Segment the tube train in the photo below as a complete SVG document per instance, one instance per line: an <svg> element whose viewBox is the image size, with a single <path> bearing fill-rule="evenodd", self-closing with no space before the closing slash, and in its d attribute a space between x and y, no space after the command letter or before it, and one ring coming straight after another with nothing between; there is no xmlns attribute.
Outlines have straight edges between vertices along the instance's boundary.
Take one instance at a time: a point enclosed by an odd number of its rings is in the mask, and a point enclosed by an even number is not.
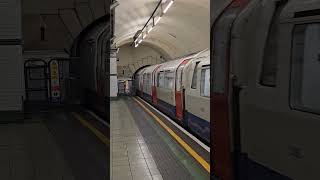
<svg viewBox="0 0 320 180"><path fill-rule="evenodd" d="M210 50L205 50L199 53L164 63L143 68L136 73L134 78L137 94L158 109L163 112L186 129L190 131L205 143L209 144L210 140Z"/></svg>
<svg viewBox="0 0 320 180"><path fill-rule="evenodd" d="M110 50L104 47L109 47L110 42L108 37L110 37L110 33L108 27L109 16L105 16L100 19L94 23L90 25L82 32L74 43L72 50L73 56L81 57L79 60L70 62L70 73L73 77L70 85L70 94L78 101L75 103L80 103L85 105L88 108L92 110L99 115L109 123L109 102L110 92L109 85L110 77L109 73L110 69L110 65L106 59L110 59Z"/></svg>
<svg viewBox="0 0 320 180"><path fill-rule="evenodd" d="M320 157L320 143L316 140L320 135L320 82L319 78L320 72L320 0L231 0L223 9L212 24L211 31L211 63L212 81L211 122L212 144L211 142L213 168L212 173L220 179L229 180L241 179L250 180L311 180L320 179L319 167Z"/></svg>

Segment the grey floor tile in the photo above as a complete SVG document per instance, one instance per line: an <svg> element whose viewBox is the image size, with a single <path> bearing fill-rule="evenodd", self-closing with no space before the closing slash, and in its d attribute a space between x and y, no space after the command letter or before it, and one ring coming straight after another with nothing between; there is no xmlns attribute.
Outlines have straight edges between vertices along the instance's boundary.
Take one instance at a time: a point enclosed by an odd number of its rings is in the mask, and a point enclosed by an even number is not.
<svg viewBox="0 0 320 180"><path fill-rule="evenodd" d="M161 175L153 175L152 178L154 180L163 180L163 179Z"/></svg>
<svg viewBox="0 0 320 180"><path fill-rule="evenodd" d="M144 156L142 152L140 151L141 152L137 151L135 152L128 152L129 161L131 159L144 159Z"/></svg>
<svg viewBox="0 0 320 180"><path fill-rule="evenodd" d="M146 163L145 159L141 159L136 161L132 161L131 160L130 165L134 166L141 165L145 165Z"/></svg>
<svg viewBox="0 0 320 180"><path fill-rule="evenodd" d="M112 180L132 180L133 179L131 175L125 174L115 174L114 176L113 174Z"/></svg>
<svg viewBox="0 0 320 180"><path fill-rule="evenodd" d="M124 174L129 176L130 175L131 177L131 170L129 166L127 165L125 166L120 166L112 167L112 171L113 177L118 175L120 174Z"/></svg>
<svg viewBox="0 0 320 180"><path fill-rule="evenodd" d="M112 164L113 167L120 166L125 166L129 164L129 161L127 160L116 160L118 161L113 161Z"/></svg>
<svg viewBox="0 0 320 180"><path fill-rule="evenodd" d="M148 176L136 175L137 176L133 176L133 180L152 180L152 176Z"/></svg>
<svg viewBox="0 0 320 180"><path fill-rule="evenodd" d="M152 176L157 175L161 175L158 169L156 168L158 167L151 167L153 168L149 168L150 172Z"/></svg>
<svg viewBox="0 0 320 180"><path fill-rule="evenodd" d="M142 161L145 161L145 159L142 155L142 157L138 156L139 157L133 157L133 156L129 158L129 162L132 164L134 164L138 163Z"/></svg>
<svg viewBox="0 0 320 180"><path fill-rule="evenodd" d="M0 126L0 179L7 180L44 180L42 179L51 180L60 180L63 176L65 180L72 180L74 179L70 171L66 169L66 164L62 155L59 151L58 146L53 139L53 138L47 128L41 123L36 123L32 124L11 124Z"/></svg>
<svg viewBox="0 0 320 180"><path fill-rule="evenodd" d="M141 134L128 108L129 108L123 100L112 102L111 107L111 134L113 142L112 152L113 152L112 156L117 159L113 159L113 170L112 179L128 179L132 178L137 180L152 179L152 175L147 162L145 158L152 159L152 156L148 149L144 139ZM127 174L116 174L121 172L120 167L125 165L125 163L128 163L132 177ZM152 171L155 175L159 172L156 165L152 164ZM120 155L127 155L127 159L121 159ZM126 150L127 154L120 153ZM123 170L123 171L127 172L127 169ZM121 111L118 110L121 109Z"/></svg>

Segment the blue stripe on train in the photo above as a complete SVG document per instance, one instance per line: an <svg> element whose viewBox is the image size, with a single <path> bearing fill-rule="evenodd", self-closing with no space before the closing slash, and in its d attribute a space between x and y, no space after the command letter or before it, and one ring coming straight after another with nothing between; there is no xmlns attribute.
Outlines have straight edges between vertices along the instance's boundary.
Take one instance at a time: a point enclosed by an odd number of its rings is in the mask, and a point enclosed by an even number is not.
<svg viewBox="0 0 320 180"><path fill-rule="evenodd" d="M190 113L187 111L185 111L185 116L183 122L184 125L186 126L194 133L198 136L200 137L208 143L210 142L210 123L207 121L194 115L195 114ZM158 108L163 111L172 118L175 119L176 119L176 107L169 104L159 99L158 100Z"/></svg>
<svg viewBox="0 0 320 180"><path fill-rule="evenodd" d="M187 124L188 128L204 140L209 143L210 141L210 122L197 116L193 114L188 112L189 111L185 111L185 120Z"/></svg>
<svg viewBox="0 0 320 180"><path fill-rule="evenodd" d="M157 99L157 105L159 109L165 112L165 114L166 114L172 118L175 119L176 117L176 107L166 102L159 99Z"/></svg>
<svg viewBox="0 0 320 180"><path fill-rule="evenodd" d="M143 100L144 98L147 102L152 103L152 96L146 93L143 93Z"/></svg>

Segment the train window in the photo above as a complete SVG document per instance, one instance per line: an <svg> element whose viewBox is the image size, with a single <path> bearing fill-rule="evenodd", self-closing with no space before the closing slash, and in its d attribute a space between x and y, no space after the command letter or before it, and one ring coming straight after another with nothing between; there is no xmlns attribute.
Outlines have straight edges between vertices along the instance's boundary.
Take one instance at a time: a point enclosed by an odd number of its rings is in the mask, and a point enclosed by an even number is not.
<svg viewBox="0 0 320 180"><path fill-rule="evenodd" d="M204 68L203 68L201 72L201 83L200 87L201 91L199 92L201 92L201 96L208 97L210 97L210 67L208 66Z"/></svg>
<svg viewBox="0 0 320 180"><path fill-rule="evenodd" d="M173 89L174 77L174 73L169 71L166 71L165 74L164 87L168 89Z"/></svg>
<svg viewBox="0 0 320 180"><path fill-rule="evenodd" d="M201 62L196 62L196 63L193 73L192 82L191 87L192 89L196 89L197 87L197 76L198 70L197 72L198 66L198 64Z"/></svg>
<svg viewBox="0 0 320 180"><path fill-rule="evenodd" d="M272 27L268 36L268 38L266 44L264 56L263 58L262 69L260 77L260 84L264 86L276 87L277 65L277 56L276 58L277 52L276 54L277 47L277 43L276 38L279 38L274 34L276 33L276 29L273 27Z"/></svg>
<svg viewBox="0 0 320 180"><path fill-rule="evenodd" d="M151 93L151 85L152 87L151 80L151 75L149 72L147 75L147 92Z"/></svg>
<svg viewBox="0 0 320 180"><path fill-rule="evenodd" d="M145 74L147 73L143 74L143 90L146 91L147 85L147 74Z"/></svg>
<svg viewBox="0 0 320 180"><path fill-rule="evenodd" d="M137 88L138 90L139 86L139 75L137 73L135 76L135 88Z"/></svg>
<svg viewBox="0 0 320 180"><path fill-rule="evenodd" d="M298 25L294 28L293 39L293 50L291 85L291 94L290 96L291 106L296 109L311 112L320 113L320 98L319 94L320 90L320 81L318 77L320 77L320 23L316 24L308 24Z"/></svg>
<svg viewBox="0 0 320 180"><path fill-rule="evenodd" d="M160 72L159 74L158 72L158 77L157 81L159 81L157 83L158 87L162 87L163 89L164 85L164 72Z"/></svg>

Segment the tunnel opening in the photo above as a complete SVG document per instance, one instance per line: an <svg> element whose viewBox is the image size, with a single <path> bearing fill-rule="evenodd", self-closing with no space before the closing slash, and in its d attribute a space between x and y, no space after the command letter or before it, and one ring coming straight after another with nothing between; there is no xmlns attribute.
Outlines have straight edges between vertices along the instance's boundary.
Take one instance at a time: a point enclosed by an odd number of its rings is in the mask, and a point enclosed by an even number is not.
<svg viewBox="0 0 320 180"><path fill-rule="evenodd" d="M140 70L150 66L152 65L145 65L141 67L136 70L133 74L132 79L135 79L136 75Z"/></svg>

